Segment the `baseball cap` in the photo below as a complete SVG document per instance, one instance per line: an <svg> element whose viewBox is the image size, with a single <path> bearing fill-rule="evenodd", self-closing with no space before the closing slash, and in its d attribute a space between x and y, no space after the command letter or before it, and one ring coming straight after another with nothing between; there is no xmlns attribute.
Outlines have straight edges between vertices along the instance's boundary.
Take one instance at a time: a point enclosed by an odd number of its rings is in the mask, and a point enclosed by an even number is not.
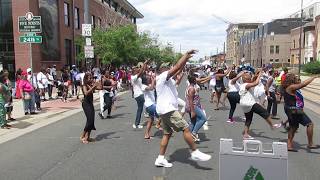
<svg viewBox="0 0 320 180"><path fill-rule="evenodd" d="M72 67L76 67L76 65L72 65Z"/></svg>
<svg viewBox="0 0 320 180"><path fill-rule="evenodd" d="M29 68L28 67L27 72L31 72L32 70L33 69Z"/></svg>

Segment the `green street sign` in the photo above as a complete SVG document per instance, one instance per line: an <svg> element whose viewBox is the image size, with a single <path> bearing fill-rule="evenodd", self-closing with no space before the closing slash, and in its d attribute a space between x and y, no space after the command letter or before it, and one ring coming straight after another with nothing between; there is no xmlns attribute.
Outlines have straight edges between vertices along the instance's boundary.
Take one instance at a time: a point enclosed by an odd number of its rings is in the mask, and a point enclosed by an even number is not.
<svg viewBox="0 0 320 180"><path fill-rule="evenodd" d="M41 20L41 16L32 16L34 15L30 12L29 12L24 16L19 16L18 18L18 22L19 32L22 33L41 33L42 31Z"/></svg>
<svg viewBox="0 0 320 180"><path fill-rule="evenodd" d="M20 36L19 38L19 42L22 43L42 43L42 36L38 36L35 34L27 34L24 36Z"/></svg>

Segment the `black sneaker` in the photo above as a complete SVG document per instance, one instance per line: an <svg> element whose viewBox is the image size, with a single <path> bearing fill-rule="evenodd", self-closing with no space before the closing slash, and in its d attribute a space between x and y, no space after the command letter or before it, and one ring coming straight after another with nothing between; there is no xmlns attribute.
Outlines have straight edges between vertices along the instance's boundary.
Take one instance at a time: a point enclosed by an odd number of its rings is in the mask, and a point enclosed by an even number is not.
<svg viewBox="0 0 320 180"><path fill-rule="evenodd" d="M32 112L29 114L34 115L39 114L35 112Z"/></svg>
<svg viewBox="0 0 320 180"><path fill-rule="evenodd" d="M26 112L25 111L25 115L28 115L30 113Z"/></svg>
<svg viewBox="0 0 320 180"><path fill-rule="evenodd" d="M107 119L111 119L112 117L113 116L109 115L108 114Z"/></svg>

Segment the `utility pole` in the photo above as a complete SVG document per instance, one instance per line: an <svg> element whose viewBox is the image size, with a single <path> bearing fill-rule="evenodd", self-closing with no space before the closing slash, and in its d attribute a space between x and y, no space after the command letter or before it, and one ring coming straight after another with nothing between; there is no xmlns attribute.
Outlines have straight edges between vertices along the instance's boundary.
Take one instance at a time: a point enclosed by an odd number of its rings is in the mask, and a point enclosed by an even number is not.
<svg viewBox="0 0 320 180"><path fill-rule="evenodd" d="M302 48L303 42L302 38L303 28L303 0L301 0L301 11L300 26L300 31L299 46L299 59L298 72L298 76L300 79L301 73L301 69L302 53Z"/></svg>
<svg viewBox="0 0 320 180"><path fill-rule="evenodd" d="M90 20L89 19L89 0L84 0L84 22L85 24L89 24Z"/></svg>

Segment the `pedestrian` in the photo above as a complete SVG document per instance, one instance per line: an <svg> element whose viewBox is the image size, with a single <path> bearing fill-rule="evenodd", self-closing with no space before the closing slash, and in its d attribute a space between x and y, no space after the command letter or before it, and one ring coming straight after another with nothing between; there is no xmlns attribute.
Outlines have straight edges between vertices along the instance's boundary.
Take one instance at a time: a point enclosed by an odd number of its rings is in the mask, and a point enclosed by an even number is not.
<svg viewBox="0 0 320 180"><path fill-rule="evenodd" d="M70 75L67 68L63 68L65 69L62 69L61 82L62 80L63 87L62 100L63 102L67 102L68 95L69 91L69 87L71 83L70 76Z"/></svg>
<svg viewBox="0 0 320 180"><path fill-rule="evenodd" d="M84 83L82 87L83 95L84 93L84 98L82 102L82 107L86 117L86 124L82 134L81 135L80 140L81 140L83 144L87 144L92 141L94 140L90 138L90 135L92 130L96 130L94 122L95 118L95 112L93 102L93 94L96 89L98 89L99 85L100 82L95 82L91 73L86 73L84 77Z"/></svg>
<svg viewBox="0 0 320 180"><path fill-rule="evenodd" d="M56 67L55 63L51 69L50 67L50 74L53 76L54 80L57 80L57 73L56 70L57 72Z"/></svg>
<svg viewBox="0 0 320 180"><path fill-rule="evenodd" d="M46 75L46 71L45 68L41 68L40 72L37 75L37 83L39 91L40 97L42 101L46 101L45 94L47 90L48 84L48 79Z"/></svg>
<svg viewBox="0 0 320 180"><path fill-rule="evenodd" d="M51 100L53 99L52 96L54 84L54 79L52 75L50 73L50 68L47 68L46 72L47 80L48 78L47 88L49 99Z"/></svg>
<svg viewBox="0 0 320 180"><path fill-rule="evenodd" d="M272 70L269 71L270 75L270 76L267 82L266 87L267 96L268 103L267 110L270 114L272 108L272 119L280 119L277 115L277 105L276 88L276 82L275 77L276 79L276 73Z"/></svg>
<svg viewBox="0 0 320 180"><path fill-rule="evenodd" d="M214 102L215 92L216 94L215 89L216 84L215 73L215 68L211 68L211 70L209 74L212 78L209 83L209 89L211 89L211 92L210 103L213 103Z"/></svg>
<svg viewBox="0 0 320 180"><path fill-rule="evenodd" d="M191 122L189 128L191 132L191 134L195 142L200 140L198 134L198 132L205 123L207 120L206 116L204 113L202 106L201 106L199 93L195 87L197 84L196 78L194 74L189 74L188 79L190 85L187 87L185 95L186 99L186 109L190 116Z"/></svg>
<svg viewBox="0 0 320 180"><path fill-rule="evenodd" d="M19 86L21 90L21 95L23 102L25 115L28 115L29 113L32 115L36 114L35 111L35 92L34 88L31 83L27 80L27 74L26 72L22 72L21 77L22 78L20 84L19 82Z"/></svg>
<svg viewBox="0 0 320 180"><path fill-rule="evenodd" d="M83 79L85 72L84 74L84 69L82 68L81 67L79 72L75 77L75 83L77 90L76 89L77 95L76 93L77 99L79 99L80 91L81 87L83 83L83 81L82 83Z"/></svg>
<svg viewBox="0 0 320 180"><path fill-rule="evenodd" d="M243 83L240 87L240 92L239 90L240 98L240 105L242 108L245 114L246 119L243 138L244 140L253 139L254 138L249 135L249 129L252 122L253 117L253 113L256 113L266 120L271 129L277 128L281 127L281 124L275 124L273 125L270 114L269 115L268 111L261 106L254 96L254 88L259 84L262 73L258 71L256 79L253 79L251 74L247 72L245 73L244 73L242 77Z"/></svg>
<svg viewBox="0 0 320 180"><path fill-rule="evenodd" d="M22 71L20 67L16 72L16 76L15 91L15 98L17 99L21 99L21 94L20 90L19 85L21 79L21 75Z"/></svg>
<svg viewBox="0 0 320 180"><path fill-rule="evenodd" d="M166 160L164 156L166 152L169 141L173 131L183 131L183 135L185 140L191 149L192 151L191 155L191 159L201 161L208 161L212 156L205 154L201 152L197 149L188 126L188 123L183 119L181 115L178 111L178 94L173 77L179 70L183 69L186 63L192 56L196 52L195 50L191 50L184 55L177 63L172 69L165 63L160 66L159 73L160 73L156 78L157 104L156 110L160 117L162 125L163 131L163 136L160 145L160 152L154 164L159 167L172 167L172 163L170 163Z"/></svg>
<svg viewBox="0 0 320 180"><path fill-rule="evenodd" d="M106 71L103 71L103 75L101 76L102 90L100 90L100 101L101 101L100 111L99 115L101 119L104 119L104 113L107 109L108 110L107 113L108 113L107 118L111 118L112 117L111 115L113 100L113 95L112 88L116 85L111 83L113 82L110 78L110 73L108 70L104 70Z"/></svg>
<svg viewBox="0 0 320 180"><path fill-rule="evenodd" d="M146 128L144 138L146 139L150 139L151 137L150 133L152 125L155 119L159 117L156 111L156 102L154 90L155 90L155 77L151 75L147 75L146 78L147 78L147 82L142 84L142 90L144 94L144 97L145 101L144 105L146 108L146 112L148 113L149 117Z"/></svg>
<svg viewBox="0 0 320 180"><path fill-rule="evenodd" d="M8 121L6 119L6 109L5 105L9 100L11 96L9 90L9 88L5 85L6 77L3 71L1 71L0 74L0 125L1 129L10 129L12 126L8 124Z"/></svg>
<svg viewBox="0 0 320 180"><path fill-rule="evenodd" d="M138 128L140 129L144 127L140 124L144 103L145 102L144 95L142 89L142 76L145 72L145 71L147 64L148 61L144 62L146 63L138 63L138 65L134 67L133 72L133 76L131 77L132 81L133 90L134 94L134 97L137 103L137 110L135 122L132 126L134 129Z"/></svg>
<svg viewBox="0 0 320 180"><path fill-rule="evenodd" d="M78 94L77 90L78 91L76 79L76 77L79 72L76 66L77 65L72 65L72 69L70 73L72 86L72 96L76 95Z"/></svg>
<svg viewBox="0 0 320 180"><path fill-rule="evenodd" d="M228 123L235 123L235 121L233 117L237 104L240 102L240 97L239 92L240 88L240 84L238 81L242 76L244 72L243 71L238 74L234 71L231 71L229 75L229 88L228 92L227 97L229 101L230 106L229 115L227 122Z"/></svg>
<svg viewBox="0 0 320 180"><path fill-rule="evenodd" d="M4 70L5 81L5 85L8 87L10 95L10 97L6 104L5 105L8 118L6 119L9 121L14 121L17 119L12 118L13 104L13 100L12 96L13 92L12 91L13 87L12 89L12 84L9 78L9 72L6 70Z"/></svg>
<svg viewBox="0 0 320 180"><path fill-rule="evenodd" d="M299 127L299 123L300 124L306 127L307 127L306 130L308 141L307 149L315 149L320 147L316 145L314 145L313 140L313 131L314 125L310 118L307 116L304 110L304 103L302 94L298 92L297 91L309 85L314 79L319 78L319 76L316 76L308 79L301 83L298 79L294 74L286 74L286 77L283 83L284 93L284 102L285 112L288 118L289 123L288 140L287 144L288 146L288 151L292 151L294 152L298 151L293 147L293 139L296 132Z"/></svg>
<svg viewBox="0 0 320 180"><path fill-rule="evenodd" d="M225 73L223 69L219 69L215 75L216 82L215 89L217 99L216 106L214 110L219 110L219 104L222 103L224 107L224 104L221 102L220 101L222 93L225 91L224 78L231 70L231 68L229 68Z"/></svg>

